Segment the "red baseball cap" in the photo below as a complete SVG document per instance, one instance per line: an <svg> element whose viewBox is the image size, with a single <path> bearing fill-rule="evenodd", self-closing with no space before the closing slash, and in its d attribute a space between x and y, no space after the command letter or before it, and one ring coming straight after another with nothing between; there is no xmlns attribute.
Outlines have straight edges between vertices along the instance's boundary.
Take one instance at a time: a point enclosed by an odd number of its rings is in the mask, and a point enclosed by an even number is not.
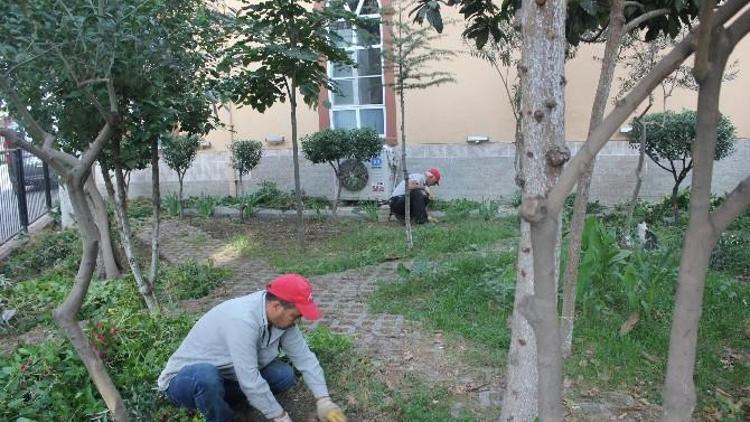
<svg viewBox="0 0 750 422"><path fill-rule="evenodd" d="M305 319L312 320L316 320L320 318L321 314L313 300L312 295L312 286L308 280L299 274L283 274L270 282L266 287L266 291L272 294L278 298L287 302L293 303Z"/></svg>
<svg viewBox="0 0 750 422"><path fill-rule="evenodd" d="M429 168L427 171L432 174L435 179L435 184L438 185L441 178L441 176L440 171L436 168L432 167L434 168Z"/></svg>

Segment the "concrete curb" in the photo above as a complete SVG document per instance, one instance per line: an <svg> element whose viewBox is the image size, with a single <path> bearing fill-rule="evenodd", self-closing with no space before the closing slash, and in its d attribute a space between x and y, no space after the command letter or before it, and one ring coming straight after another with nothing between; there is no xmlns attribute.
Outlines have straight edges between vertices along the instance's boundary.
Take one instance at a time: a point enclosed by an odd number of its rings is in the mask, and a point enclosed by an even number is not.
<svg viewBox="0 0 750 422"><path fill-rule="evenodd" d="M0 260L4 260L15 250L19 248L29 241L29 236L24 235L18 236L0 245ZM54 222L54 218L48 213L42 216L29 226L29 235L32 235L39 232Z"/></svg>

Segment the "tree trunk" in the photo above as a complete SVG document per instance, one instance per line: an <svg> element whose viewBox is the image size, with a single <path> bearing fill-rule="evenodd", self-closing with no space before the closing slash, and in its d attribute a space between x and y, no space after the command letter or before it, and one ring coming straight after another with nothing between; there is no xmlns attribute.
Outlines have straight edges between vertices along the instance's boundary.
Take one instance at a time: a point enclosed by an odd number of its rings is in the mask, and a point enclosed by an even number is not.
<svg viewBox="0 0 750 422"><path fill-rule="evenodd" d="M158 152L158 137L152 138L151 151L152 183L152 202L153 212L152 221L151 258L149 281L152 292L156 284L158 276L159 260L159 246L160 224L160 208L161 204L160 189L159 157Z"/></svg>
<svg viewBox="0 0 750 422"><path fill-rule="evenodd" d="M89 342L78 321L77 315L81 307L93 274L98 248L99 238L98 230L91 212L87 204L82 181L70 176L65 178L72 206L76 214L83 245L83 252L81 262L76 276L74 285L64 302L57 307L54 313L54 317L57 324L76 350L98 390L110 411L115 421L128 421L129 417L123 399L107 372L104 364L97 354L93 345Z"/></svg>
<svg viewBox="0 0 750 422"><path fill-rule="evenodd" d="M295 188L297 219L296 218L297 238L298 244L301 249L304 248L305 239L304 238L304 232L303 207L301 186L299 164L299 158L297 134L297 118L296 111L297 107L296 94L296 81L292 78L290 93L289 91L291 113L290 113L292 132L293 165Z"/></svg>
<svg viewBox="0 0 750 422"><path fill-rule="evenodd" d="M530 421L539 416L541 421L559 421L563 416L561 400L562 374L561 344L557 308L556 280L559 269L559 208L540 219L530 218L524 210L544 197L555 182L570 155L565 145L564 130L564 114L565 2L558 0L549 0L538 2L524 2L519 17L522 28L522 56L520 65L523 154L523 202L520 215L526 220L521 226L521 238L508 367L508 385L505 391L501 421ZM530 340L536 344L536 351L528 347ZM533 336L529 335L528 325L533 329Z"/></svg>
<svg viewBox="0 0 750 422"><path fill-rule="evenodd" d="M689 219L681 256L676 299L671 332L664 394L663 421L683 421L691 419L696 400L694 381L694 372L698 327L701 314L704 286L711 253L721 233L742 211L750 201L750 177L741 183L718 210L710 213L710 199L713 164L719 118L719 98L723 74L727 60L735 45L750 30L750 11L746 11L737 21L741 30L717 28L712 31L700 32L697 44L694 72L695 78L699 85L695 144L693 150L694 165L690 200ZM703 2L700 18L702 24L712 19L714 2Z"/></svg>
<svg viewBox="0 0 750 422"><path fill-rule="evenodd" d="M184 173L178 173L179 189L178 195L179 207L179 217L181 220L184 216L183 197L183 185Z"/></svg>
<svg viewBox="0 0 750 422"><path fill-rule="evenodd" d="M572 351L572 341L574 324L577 280L581 252L582 236L595 160L591 160L578 180L574 209L571 224L568 252L567 266L565 271L561 322L562 350L564 359L569 357ZM598 85L594 100L589 126L589 134L602 122L612 83L615 68L624 27L623 0L611 0L609 23L609 32L603 56Z"/></svg>
<svg viewBox="0 0 750 422"><path fill-rule="evenodd" d="M680 182L676 182L672 189L671 198L671 202L673 214L673 223L676 225L679 221L679 212L678 199Z"/></svg>
<svg viewBox="0 0 750 422"><path fill-rule="evenodd" d="M639 193L642 183L642 172L646 154L647 124L642 122L642 119L653 104L653 96L649 95L649 104L636 120L637 124L641 124L643 127L641 133L641 137L639 147L639 155L637 167L635 173L636 181L631 198L631 200L627 210L625 229L628 237L631 232L633 214L638 201Z"/></svg>
<svg viewBox="0 0 750 422"><path fill-rule="evenodd" d="M507 384L503 399L501 421L532 421L538 413L537 408L538 383L529 381L538 379L537 370L537 347L534 331L524 316L517 311L525 298L533 296L534 288L533 255L531 247L531 235L529 222L522 220L520 226L520 235L517 254L516 278L517 277L511 328L511 343L509 348L506 380Z"/></svg>
<svg viewBox="0 0 750 422"><path fill-rule="evenodd" d="M100 242L99 245L99 252L104 269L106 278L111 279L119 278L121 276L119 268L116 261L114 251L107 213L106 205L98 189L95 184L93 175L85 182L84 191L89 201L93 216L99 235Z"/></svg>
<svg viewBox="0 0 750 422"><path fill-rule="evenodd" d="M139 292L144 300L149 311L154 314L159 313L159 306L150 284L144 279L132 240L132 235L128 216L125 210L126 196L124 178L120 166L115 164L115 210L121 231L121 237L128 261Z"/></svg>
<svg viewBox="0 0 750 422"><path fill-rule="evenodd" d="M100 162L100 168L110 204L113 204L113 209L115 202L115 190L111 178L108 173L108 171ZM128 260L121 241L119 241L115 250L115 256L119 268L124 269L129 268ZM119 225L116 214L115 216L115 225ZM118 237L119 235L119 229L118 231Z"/></svg>
<svg viewBox="0 0 750 422"><path fill-rule="evenodd" d="M403 176L405 192L405 208L404 217L406 241L408 249L413 249L413 234L411 222L411 211L410 207L411 191L409 187L409 173L406 162L406 143L405 120L405 94L402 86L399 87L401 114L401 134L402 160Z"/></svg>

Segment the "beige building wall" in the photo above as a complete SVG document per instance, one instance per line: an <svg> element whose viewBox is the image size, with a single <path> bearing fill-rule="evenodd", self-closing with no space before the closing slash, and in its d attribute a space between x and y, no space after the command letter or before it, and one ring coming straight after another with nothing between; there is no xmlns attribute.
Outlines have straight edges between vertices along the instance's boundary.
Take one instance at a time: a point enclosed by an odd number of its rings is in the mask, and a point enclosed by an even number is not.
<svg viewBox="0 0 750 422"><path fill-rule="evenodd" d="M406 104L407 142L411 144L427 144L464 143L468 135L484 135L497 142L512 142L515 123L505 90L498 75L488 63L469 55L469 48L461 41L462 21L446 27L445 36L437 45L460 52L451 62L442 62L440 67L454 73L456 83L407 93ZM263 114L254 111L248 107L240 108L230 106L220 109L221 120L228 126L208 134L212 150L224 150L233 139L255 139L263 141L268 138L283 136L286 141L276 147L265 142L268 149L291 149L290 111L288 102L275 105ZM566 133L569 141L582 141L586 138L590 113L599 73L600 63L596 58L601 57L603 45L583 45L566 67L568 83L566 89ZM735 80L726 83L720 103L721 111L733 120L740 138L750 138L750 108L746 103L746 95L750 94L750 68L742 67L750 62L750 37L746 37L736 48L731 61L738 61L739 74ZM318 112L302 104L298 109L299 137L319 130ZM668 108L673 110L696 109L697 94L693 91L676 90L668 102ZM652 112L662 111L661 94L658 87ZM624 75L623 69L618 67L615 78ZM398 123L400 128L400 110L396 110ZM617 92L617 87L613 87L612 96ZM613 108L611 100L607 108Z"/></svg>

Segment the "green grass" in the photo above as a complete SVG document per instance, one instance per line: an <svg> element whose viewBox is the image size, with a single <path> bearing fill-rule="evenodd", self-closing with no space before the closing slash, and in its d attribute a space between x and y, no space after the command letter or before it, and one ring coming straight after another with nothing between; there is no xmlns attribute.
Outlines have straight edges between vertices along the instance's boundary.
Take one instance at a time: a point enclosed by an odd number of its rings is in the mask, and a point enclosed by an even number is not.
<svg viewBox="0 0 750 422"><path fill-rule="evenodd" d="M349 337L332 332L324 326L319 326L314 330L307 332L309 346L316 354L326 372L327 383L336 397L350 397L349 403L341 403L352 419L351 414L367 420L418 421L430 422L437 421L479 421L464 409L455 419L451 414L451 405L450 394L445 388L427 384L423 381L413 378L407 378L395 388L388 388L378 375L378 369L369 359L354 352L352 341Z"/></svg>
<svg viewBox="0 0 750 422"><path fill-rule="evenodd" d="M385 312L401 314L411 319L425 322L429 328L442 330L450 334L455 334L497 350L507 351L510 335L506 321L512 310L515 254L512 250L486 257L470 256L453 259L432 269L403 271L401 279L395 282L383 284L377 289L370 301L371 309L377 312Z"/></svg>
<svg viewBox="0 0 750 422"><path fill-rule="evenodd" d="M586 274L585 265L595 265L587 272L591 275L587 283L580 284L578 308L574 338L574 354L566 363L565 374L581 387L630 392L658 404L664 378L679 256L675 251L682 237L669 228L661 238L666 244L659 250L632 253L618 263L616 238L602 232L585 251L611 262L583 263L581 272ZM430 329L437 329L483 344L494 350L507 351L509 334L507 319L513 309L515 253L507 252L492 257L456 256L438 260L439 264L418 260L410 270L403 269L398 280L380 285L370 300L371 310L395 313L423 322ZM700 327L696 373L699 413L704 409L718 409L726 420L740 420L748 415L741 413L741 397L746 397L750 368L750 285L721 272L709 272ZM622 325L636 310L641 317L634 329L626 335L618 334Z"/></svg>
<svg viewBox="0 0 750 422"><path fill-rule="evenodd" d="M266 256L272 265L280 272L294 272L309 276L341 271L387 261L408 258L435 258L445 254L474 251L503 240L512 241L517 235L518 225L515 217L486 221L479 218L464 218L459 221L425 225L413 227L414 249L409 251L406 246L404 230L401 226L367 222L351 222L343 228L344 234L326 241L311 243L302 254L296 247L293 239L275 246L273 250L266 250Z"/></svg>

